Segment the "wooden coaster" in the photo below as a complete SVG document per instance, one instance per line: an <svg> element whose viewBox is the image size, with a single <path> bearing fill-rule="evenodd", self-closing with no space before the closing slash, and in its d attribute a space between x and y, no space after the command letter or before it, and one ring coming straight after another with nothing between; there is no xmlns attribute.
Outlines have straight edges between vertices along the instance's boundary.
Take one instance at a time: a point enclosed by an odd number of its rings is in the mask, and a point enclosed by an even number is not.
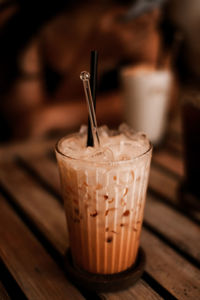
<svg viewBox="0 0 200 300"><path fill-rule="evenodd" d="M70 249L67 249L64 261L65 263L66 271L73 283L77 286L84 289L95 292L111 292L125 289L132 285L142 276L144 269L146 261L146 256L144 251L140 246L138 253L137 261L134 265L125 271L115 274L108 275L100 274L95 274L82 270L73 265Z"/></svg>

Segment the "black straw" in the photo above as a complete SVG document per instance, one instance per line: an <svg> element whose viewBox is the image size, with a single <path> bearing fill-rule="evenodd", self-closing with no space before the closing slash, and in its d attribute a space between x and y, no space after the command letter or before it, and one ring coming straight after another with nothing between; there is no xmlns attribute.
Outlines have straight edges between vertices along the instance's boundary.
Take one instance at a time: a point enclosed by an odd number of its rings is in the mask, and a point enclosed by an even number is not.
<svg viewBox="0 0 200 300"><path fill-rule="evenodd" d="M96 96L97 78L97 72L98 56L98 52L95 50L93 50L92 52L91 50L90 68L90 85L92 97L94 105L94 110L96 107ZM88 130L87 143L87 147L89 146L93 147L94 145L93 137L91 129L91 124L88 116Z"/></svg>

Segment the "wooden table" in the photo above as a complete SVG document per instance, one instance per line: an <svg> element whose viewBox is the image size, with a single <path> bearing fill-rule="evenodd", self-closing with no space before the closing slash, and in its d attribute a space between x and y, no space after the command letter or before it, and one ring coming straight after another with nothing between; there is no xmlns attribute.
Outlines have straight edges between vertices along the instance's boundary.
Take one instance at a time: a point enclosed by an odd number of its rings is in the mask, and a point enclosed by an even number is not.
<svg viewBox="0 0 200 300"><path fill-rule="evenodd" d="M71 284L64 270L63 259L68 242L65 218L60 193L58 173L53 151L55 140L45 140L33 141L17 145L2 146L0 150L0 274L0 299L61 299L107 299L114 300L121 299L125 300L134 299L200 299L200 221L198 212L188 212L183 209L177 196L177 189L183 175L182 151L180 139L180 128L179 121L170 122L167 142L161 150L154 151L146 207L141 243L147 254L147 262L145 271L142 277L135 285L124 291L104 294L93 294L81 291Z"/></svg>

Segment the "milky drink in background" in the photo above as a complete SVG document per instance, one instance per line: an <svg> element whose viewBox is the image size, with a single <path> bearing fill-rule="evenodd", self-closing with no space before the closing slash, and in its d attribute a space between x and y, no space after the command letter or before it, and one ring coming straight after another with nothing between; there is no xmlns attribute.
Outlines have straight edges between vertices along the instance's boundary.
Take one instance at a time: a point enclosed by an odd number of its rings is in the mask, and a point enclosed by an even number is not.
<svg viewBox="0 0 200 300"><path fill-rule="evenodd" d="M144 134L140 133L135 134L125 125L121 125L118 131L110 131L106 126L99 128L99 132L101 144L101 147L86 147L87 136L86 131L82 129L79 133L64 137L57 143L56 150L56 154L59 167L61 182L70 240L70 247L74 264L83 269L93 273L104 274L111 274L121 272L132 266L136 260L138 250L149 172L152 149L148 140Z"/></svg>
<svg viewBox="0 0 200 300"><path fill-rule="evenodd" d="M160 143L165 132L168 108L168 101L169 99L172 81L171 71L162 69L156 70L153 66L143 65L123 68L121 72L122 92L124 108L124 119L134 130L145 132L152 143L156 145Z"/></svg>

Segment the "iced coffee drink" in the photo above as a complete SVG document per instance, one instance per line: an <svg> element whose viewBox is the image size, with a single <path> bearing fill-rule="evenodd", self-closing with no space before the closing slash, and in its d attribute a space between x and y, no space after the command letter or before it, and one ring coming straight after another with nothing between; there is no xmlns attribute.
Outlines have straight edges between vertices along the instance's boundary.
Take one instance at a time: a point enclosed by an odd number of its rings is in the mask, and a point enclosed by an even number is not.
<svg viewBox="0 0 200 300"><path fill-rule="evenodd" d="M118 131L111 131L106 126L99 128L99 134L101 142L101 147L86 147L87 134L87 130L82 128L80 132L63 138L56 144L56 152L59 168L66 215L70 239L70 247L74 264L83 269L92 273L101 274L111 274L120 272L126 270L136 262L142 224L151 157L152 148L146 136L141 133L135 133L129 129L126 125L121 125Z"/></svg>

